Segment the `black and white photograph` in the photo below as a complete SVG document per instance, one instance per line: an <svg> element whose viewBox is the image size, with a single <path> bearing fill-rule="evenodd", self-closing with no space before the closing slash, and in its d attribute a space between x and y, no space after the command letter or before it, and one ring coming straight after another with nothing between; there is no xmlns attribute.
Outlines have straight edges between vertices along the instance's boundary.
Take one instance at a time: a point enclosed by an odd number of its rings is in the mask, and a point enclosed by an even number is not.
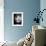
<svg viewBox="0 0 46 46"><path fill-rule="evenodd" d="M23 12L13 12L12 15L12 26L23 26Z"/></svg>

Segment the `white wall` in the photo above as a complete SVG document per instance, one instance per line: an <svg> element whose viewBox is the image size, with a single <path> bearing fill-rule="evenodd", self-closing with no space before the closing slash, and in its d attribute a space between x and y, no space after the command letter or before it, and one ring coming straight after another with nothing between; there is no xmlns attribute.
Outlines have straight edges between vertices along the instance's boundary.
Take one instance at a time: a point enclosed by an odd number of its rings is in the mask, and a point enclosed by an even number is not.
<svg viewBox="0 0 46 46"><path fill-rule="evenodd" d="M3 42L4 40L4 0L0 0L0 42Z"/></svg>

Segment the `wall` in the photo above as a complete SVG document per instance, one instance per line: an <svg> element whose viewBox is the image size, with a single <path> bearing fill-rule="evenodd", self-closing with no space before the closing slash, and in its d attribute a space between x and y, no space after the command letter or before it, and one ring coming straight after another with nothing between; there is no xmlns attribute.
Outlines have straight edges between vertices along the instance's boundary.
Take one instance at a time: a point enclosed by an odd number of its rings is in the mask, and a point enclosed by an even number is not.
<svg viewBox="0 0 46 46"><path fill-rule="evenodd" d="M17 41L21 38L25 36L30 30L31 32L32 26L32 20L35 18L33 17L37 17L36 16L35 12L38 12L40 9L40 0L4 0L4 39L8 41ZM23 17L24 15L24 23L23 27L13 27L12 24L12 12L16 11L15 12L19 11L20 13L20 11L25 13L24 14Z"/></svg>
<svg viewBox="0 0 46 46"><path fill-rule="evenodd" d="M46 0L40 0L40 7L41 11L44 9L46 9ZM43 18L43 23L41 20L40 25L41 25L46 27L46 19L45 21L46 17L46 11L44 11L42 16Z"/></svg>
<svg viewBox="0 0 46 46"><path fill-rule="evenodd" d="M4 2L3 1L5 0L0 0L0 42L4 41ZM1 45L0 44L0 46L1 46Z"/></svg>

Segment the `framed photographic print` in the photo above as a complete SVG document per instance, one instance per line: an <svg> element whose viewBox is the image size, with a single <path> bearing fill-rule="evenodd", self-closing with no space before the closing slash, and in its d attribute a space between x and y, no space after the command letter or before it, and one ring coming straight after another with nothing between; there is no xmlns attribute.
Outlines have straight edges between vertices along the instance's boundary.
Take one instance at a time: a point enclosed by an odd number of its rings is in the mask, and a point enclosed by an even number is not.
<svg viewBox="0 0 46 46"><path fill-rule="evenodd" d="M12 12L12 26L23 26L23 12Z"/></svg>

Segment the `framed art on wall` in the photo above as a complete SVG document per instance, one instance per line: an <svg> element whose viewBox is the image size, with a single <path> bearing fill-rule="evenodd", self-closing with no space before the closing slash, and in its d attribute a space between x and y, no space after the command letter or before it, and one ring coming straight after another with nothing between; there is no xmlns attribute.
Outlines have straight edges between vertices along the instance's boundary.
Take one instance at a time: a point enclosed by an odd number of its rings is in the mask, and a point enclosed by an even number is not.
<svg viewBox="0 0 46 46"><path fill-rule="evenodd" d="M23 26L23 12L12 12L12 26Z"/></svg>

